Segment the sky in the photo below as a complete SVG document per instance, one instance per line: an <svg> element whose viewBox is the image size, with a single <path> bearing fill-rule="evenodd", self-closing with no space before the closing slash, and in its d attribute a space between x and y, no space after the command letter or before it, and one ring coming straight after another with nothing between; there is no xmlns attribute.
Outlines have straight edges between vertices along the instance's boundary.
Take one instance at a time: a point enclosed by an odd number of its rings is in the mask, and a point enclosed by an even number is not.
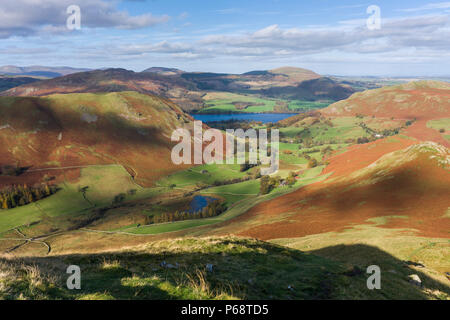
<svg viewBox="0 0 450 320"><path fill-rule="evenodd" d="M0 65L28 66L33 65L103 68L114 67L139 71L155 66L178 68L187 71L202 71L232 73L240 73L256 70L268 70L283 66L307 68L324 75L371 76L450 76L450 2L432 2L414 0L378 1L326 0L107 0L0 0ZM80 9L80 29L68 28L67 23L74 11L66 11L73 4Z"/></svg>

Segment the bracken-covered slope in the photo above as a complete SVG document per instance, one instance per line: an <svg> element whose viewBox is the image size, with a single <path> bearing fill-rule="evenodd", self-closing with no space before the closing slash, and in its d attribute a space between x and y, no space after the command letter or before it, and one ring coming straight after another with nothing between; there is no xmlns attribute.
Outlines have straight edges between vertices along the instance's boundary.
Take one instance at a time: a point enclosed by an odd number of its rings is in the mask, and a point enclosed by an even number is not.
<svg viewBox="0 0 450 320"><path fill-rule="evenodd" d="M449 116L450 112L450 83L434 81L419 81L395 86L391 86L355 93L349 98L345 100L337 102L322 110L322 114L336 116L353 115L351 116L360 115L382 117L429 119Z"/></svg>
<svg viewBox="0 0 450 320"><path fill-rule="evenodd" d="M93 94L89 93L77 94L53 95L42 97L0 97L0 165L29 169L19 176L0 176L0 182L4 185L16 184L20 182L32 183L46 173L57 174L58 170L50 171L44 169L52 168L71 167L105 164L122 164L138 182L148 186L154 180L180 168L174 166L170 160L171 146L170 136L174 129L189 126L193 118L184 113L180 108L171 102L155 96L145 95L134 92Z"/></svg>
<svg viewBox="0 0 450 320"><path fill-rule="evenodd" d="M321 113L326 116L351 116L362 115L367 117L404 119L406 120L416 120L404 133L410 136L423 141L429 140L438 142L450 148L450 143L437 130L427 127L427 121L445 118L450 118L450 83L435 81L418 81L401 85L385 87L353 94L350 98L337 102L322 110ZM450 131L449 127L446 131Z"/></svg>
<svg viewBox="0 0 450 320"><path fill-rule="evenodd" d="M450 218L447 213L450 200L450 154L448 149L436 143L426 142L413 145L404 149L387 154L371 164L352 173L337 175L323 182L311 185L289 194L258 205L231 223L225 230L234 230L241 235L263 239L292 238L334 231L340 231L355 225L370 224L370 219L389 219L383 227L410 228L424 236L449 238ZM335 165L346 166L346 159L338 158L330 163ZM370 146L377 148L373 142Z"/></svg>

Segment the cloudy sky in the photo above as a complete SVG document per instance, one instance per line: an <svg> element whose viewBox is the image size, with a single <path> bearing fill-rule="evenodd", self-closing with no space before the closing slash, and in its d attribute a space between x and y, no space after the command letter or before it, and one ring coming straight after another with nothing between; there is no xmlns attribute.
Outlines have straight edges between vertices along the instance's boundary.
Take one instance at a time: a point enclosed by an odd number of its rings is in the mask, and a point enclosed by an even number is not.
<svg viewBox="0 0 450 320"><path fill-rule="evenodd" d="M38 65L84 67L92 68L119 67L140 71L152 66L176 67L188 71L207 71L240 73L252 70L263 70L287 65L308 68L322 74L347 75L418 76L450 76L450 2L441 2L410 0L383 1L326 0L93 0L0 0L0 65ZM81 30L67 29L67 7L77 4L81 11ZM367 11L372 4L380 7L381 21L380 28L373 28L373 18L368 28L367 21L374 14Z"/></svg>

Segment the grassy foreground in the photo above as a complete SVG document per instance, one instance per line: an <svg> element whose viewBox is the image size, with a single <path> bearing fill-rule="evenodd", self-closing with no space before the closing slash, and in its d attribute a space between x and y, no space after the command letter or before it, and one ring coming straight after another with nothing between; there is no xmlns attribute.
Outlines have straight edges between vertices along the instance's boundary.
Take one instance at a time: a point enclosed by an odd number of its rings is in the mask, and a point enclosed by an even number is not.
<svg viewBox="0 0 450 320"><path fill-rule="evenodd" d="M100 254L55 256L51 257L14 259L0 258L0 299L7 299L348 299L445 298L445 293L438 291L445 287L421 274L426 286L426 290L415 286L408 282L406 274L410 271L394 258L389 259L390 267L396 272L389 275L388 290L368 290L366 284L368 275L364 272L368 265L357 265L345 264L319 256L312 252L307 253L258 240L230 237L219 238L189 238L159 241L147 244L134 250ZM66 290L66 270L69 265L78 265L81 269L81 290Z"/></svg>

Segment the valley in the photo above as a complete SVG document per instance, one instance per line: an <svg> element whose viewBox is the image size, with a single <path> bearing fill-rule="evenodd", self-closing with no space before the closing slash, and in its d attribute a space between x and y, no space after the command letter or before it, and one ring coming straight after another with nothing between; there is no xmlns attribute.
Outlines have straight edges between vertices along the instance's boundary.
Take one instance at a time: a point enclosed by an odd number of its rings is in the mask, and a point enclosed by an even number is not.
<svg viewBox="0 0 450 320"><path fill-rule="evenodd" d="M0 287L0 298L9 299L395 299L449 299L450 165L450 84L438 81L417 81L361 91L355 85L343 84L305 69L291 67L240 74L188 73L177 69L153 68L140 72L117 69L85 71L16 86L0 93L0 187L12 194L23 187L51 186L56 191L44 197L32 195L28 203L5 196L7 207L0 209ZM172 132L181 128L192 134L196 118L204 121L202 129L217 128L225 136L225 129L279 130L279 170L270 176L261 175L262 163L177 165L171 162ZM64 288L62 267L67 264L80 265L88 281L81 291L75 293ZM383 269L383 290L367 291L365 269L374 263ZM408 278L418 274L424 285L414 286Z"/></svg>

